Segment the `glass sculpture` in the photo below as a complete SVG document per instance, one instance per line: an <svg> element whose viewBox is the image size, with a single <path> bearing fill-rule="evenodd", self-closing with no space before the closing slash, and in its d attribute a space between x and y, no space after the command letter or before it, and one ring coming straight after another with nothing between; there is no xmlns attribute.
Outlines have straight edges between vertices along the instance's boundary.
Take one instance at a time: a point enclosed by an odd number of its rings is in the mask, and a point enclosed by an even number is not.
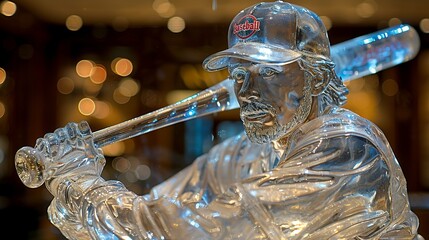
<svg viewBox="0 0 429 240"><path fill-rule="evenodd" d="M208 57L203 63L206 70L213 71L228 68L230 77L221 83L183 101L131 120L93 133L87 122L71 123L37 140L35 147L23 147L17 152L15 162L18 175L26 186L35 188L44 184L54 197L48 210L50 220L68 239L418 239L418 218L410 209L405 178L392 150L384 135L376 125L352 112L341 107L345 102L348 91L342 82L374 73L412 59L419 51L419 39L414 29L408 25L401 25L357 38L331 47L326 30L319 17L308 9L282 1L255 4L238 13L231 23L228 36L229 48ZM106 181L100 176L106 161L100 147L182 121L232 108L240 108L240 115L246 131L226 140L195 160L190 166L151 190L149 194L140 196L128 190L121 182L112 180Z"/></svg>

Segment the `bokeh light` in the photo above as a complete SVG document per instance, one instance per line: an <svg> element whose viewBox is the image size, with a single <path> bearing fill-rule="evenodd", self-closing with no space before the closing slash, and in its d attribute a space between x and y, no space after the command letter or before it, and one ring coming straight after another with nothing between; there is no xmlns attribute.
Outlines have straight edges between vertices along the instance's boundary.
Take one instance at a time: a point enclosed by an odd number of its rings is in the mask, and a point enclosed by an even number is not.
<svg viewBox="0 0 429 240"><path fill-rule="evenodd" d="M3 102L0 102L0 118L1 118L5 115L6 111L6 108Z"/></svg>
<svg viewBox="0 0 429 240"><path fill-rule="evenodd" d="M134 183L138 181L138 180L134 172L133 171L129 171L125 173L124 172L124 177L126 181L130 183Z"/></svg>
<svg viewBox="0 0 429 240"><path fill-rule="evenodd" d="M401 24L403 22L398 18L395 17L388 20L388 26L391 27Z"/></svg>
<svg viewBox="0 0 429 240"><path fill-rule="evenodd" d="M81 77L89 77L91 74L92 70L94 66L94 64L92 61L88 60L80 60L76 65L76 73Z"/></svg>
<svg viewBox="0 0 429 240"><path fill-rule="evenodd" d="M116 142L112 144L110 144L106 146L102 147L103 154L106 156L114 157L119 156L123 154L124 154L125 148L125 143L122 141L118 142Z"/></svg>
<svg viewBox="0 0 429 240"><path fill-rule="evenodd" d="M185 28L185 20L183 18L179 17L173 17L168 20L167 26L170 31L174 33L178 33L182 32Z"/></svg>
<svg viewBox="0 0 429 240"><path fill-rule="evenodd" d="M134 171L137 178L137 179L141 180L145 180L149 178L151 174L151 172L150 168L146 165L141 164L143 165L138 165L135 169L135 171Z"/></svg>
<svg viewBox="0 0 429 240"><path fill-rule="evenodd" d="M100 84L104 82L105 81L107 77L107 73L105 67L101 65L96 65L98 66L94 66L91 71L90 76L91 81L96 84Z"/></svg>
<svg viewBox="0 0 429 240"><path fill-rule="evenodd" d="M119 93L126 97L132 97L136 95L139 91L140 90L140 86L138 82L131 78L125 78L120 81L118 89Z"/></svg>
<svg viewBox="0 0 429 240"><path fill-rule="evenodd" d="M367 18L371 17L375 14L377 9L377 5L375 1L371 0L367 0L357 5L356 10L357 15L363 18Z"/></svg>
<svg viewBox="0 0 429 240"><path fill-rule="evenodd" d="M95 103L92 99L88 98L84 98L80 100L78 105L78 109L81 114L87 116L91 115L95 110Z"/></svg>
<svg viewBox="0 0 429 240"><path fill-rule="evenodd" d="M113 159L112 163L112 167L116 170L122 173L124 173L128 171L131 167L131 163L130 162L127 158L123 157L117 157Z"/></svg>
<svg viewBox="0 0 429 240"><path fill-rule="evenodd" d="M0 84L3 84L5 82L6 78L6 71L2 68L0 66Z"/></svg>
<svg viewBox="0 0 429 240"><path fill-rule="evenodd" d="M100 119L104 119L108 117L110 113L110 106L108 103L101 101L95 101L95 110L93 114L91 115L94 116L96 118Z"/></svg>
<svg viewBox="0 0 429 240"><path fill-rule="evenodd" d="M419 24L420 30L425 33L429 33L429 18L425 18L423 19L419 22Z"/></svg>
<svg viewBox="0 0 429 240"><path fill-rule="evenodd" d="M126 76L130 75L133 69L133 65L131 61L129 59L123 58L115 58L112 62L111 67L113 72L120 76L126 77Z"/></svg>
<svg viewBox="0 0 429 240"><path fill-rule="evenodd" d="M125 96L122 94L121 93L118 88L114 90L113 95L113 100L119 104L124 104L129 102L130 98L130 97Z"/></svg>
<svg viewBox="0 0 429 240"><path fill-rule="evenodd" d="M68 94L72 93L75 87L74 81L71 78L65 77L61 78L57 81L57 89L60 93L64 94Z"/></svg>
<svg viewBox="0 0 429 240"><path fill-rule="evenodd" d="M10 1L3 1L0 5L0 10L3 15L8 17L13 16L16 12L17 8L15 3Z"/></svg>
<svg viewBox="0 0 429 240"><path fill-rule="evenodd" d="M67 16L66 23L65 22L67 29L69 29L71 31L76 31L80 29L83 25L83 21L81 17L77 15L72 15L68 17Z"/></svg>
<svg viewBox="0 0 429 240"><path fill-rule="evenodd" d="M173 16L175 14L176 10L175 6L167 0L155 0L152 5L153 8L159 15L160 16L164 18L169 18Z"/></svg>

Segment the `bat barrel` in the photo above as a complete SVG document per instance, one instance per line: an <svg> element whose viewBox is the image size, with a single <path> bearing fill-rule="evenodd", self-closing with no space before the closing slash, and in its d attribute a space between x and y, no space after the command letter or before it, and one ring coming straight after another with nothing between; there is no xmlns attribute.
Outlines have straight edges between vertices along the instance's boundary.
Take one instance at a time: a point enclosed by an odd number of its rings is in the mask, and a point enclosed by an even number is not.
<svg viewBox="0 0 429 240"><path fill-rule="evenodd" d="M380 71L408 61L412 59L418 54L420 47L420 41L419 36L413 26L402 24L358 37L332 46L331 51L331 58L336 65L335 69L338 76L347 81L373 74Z"/></svg>

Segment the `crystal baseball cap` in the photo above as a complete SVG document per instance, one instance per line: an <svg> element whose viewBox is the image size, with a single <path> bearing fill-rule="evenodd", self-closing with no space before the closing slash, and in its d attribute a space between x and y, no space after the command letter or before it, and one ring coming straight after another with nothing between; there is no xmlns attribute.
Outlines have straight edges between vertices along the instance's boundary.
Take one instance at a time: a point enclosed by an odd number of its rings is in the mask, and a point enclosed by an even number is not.
<svg viewBox="0 0 429 240"><path fill-rule="evenodd" d="M256 4L243 10L237 14L230 24L228 34L228 49L209 56L203 62L203 67L208 71L216 71L226 68L231 58L237 58L259 63L277 65L283 65L295 61L303 55L319 55L326 58L330 58L330 44L326 29L319 16L307 9L296 5L281 1L265 2Z"/></svg>

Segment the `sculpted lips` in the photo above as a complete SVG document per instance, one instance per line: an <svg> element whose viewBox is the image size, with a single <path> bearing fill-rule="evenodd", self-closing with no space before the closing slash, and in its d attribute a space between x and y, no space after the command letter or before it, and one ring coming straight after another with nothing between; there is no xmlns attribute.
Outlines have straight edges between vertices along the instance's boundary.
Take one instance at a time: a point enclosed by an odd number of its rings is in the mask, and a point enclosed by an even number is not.
<svg viewBox="0 0 429 240"><path fill-rule="evenodd" d="M254 102L245 105L242 107L241 116L242 120L249 122L253 122L262 123L268 122L274 115L272 108L272 107L268 106L264 104Z"/></svg>

